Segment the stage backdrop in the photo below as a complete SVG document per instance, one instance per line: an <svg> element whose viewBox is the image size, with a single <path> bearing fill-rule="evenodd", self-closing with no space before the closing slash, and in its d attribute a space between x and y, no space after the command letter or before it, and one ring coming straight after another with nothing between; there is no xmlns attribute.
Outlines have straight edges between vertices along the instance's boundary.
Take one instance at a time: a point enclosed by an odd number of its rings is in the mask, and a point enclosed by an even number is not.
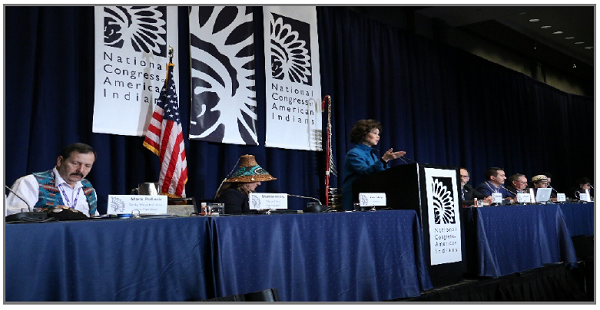
<svg viewBox="0 0 600 310"><path fill-rule="evenodd" d="M178 53L177 6L95 6L95 31L91 36L95 38L95 64L94 111L93 132L127 135L142 136L146 130L161 89L165 83L168 46L172 46L175 52ZM175 85L178 85L179 71L175 66Z"/></svg>
<svg viewBox="0 0 600 310"><path fill-rule="evenodd" d="M342 167L345 154L352 147L348 135L353 123L362 118L379 119L383 125L380 147L407 151L407 156L419 162L448 166L465 166L471 170L473 185L482 182L484 170L490 166L504 167L508 175L518 172L525 173L529 179L538 172L547 171L553 174L553 185L562 192L579 176L593 177L594 159L594 99L561 92L526 76L457 49L382 24L342 7L318 7L317 16L322 94L332 96L333 149L337 166ZM62 147L78 140L96 147L98 157L88 177L98 191L100 212L106 211L107 194L128 194L139 182L158 180L158 157L142 146L143 137L92 133L94 98L94 7L51 6L5 6L5 182L10 186L19 176L52 168ZM217 143L184 139L188 168L187 196L212 198L221 180L230 172L241 154L254 154L260 166L278 179L257 187L262 192L297 194L323 198L325 159L323 152L294 150ZM179 46L190 46L188 7L178 7ZM257 115L266 115L265 70L256 70ZM190 83L185 82L178 87L182 120L190 119L191 91ZM181 48L174 61L179 69L179 81L190 81L190 53ZM264 46L262 7L253 7L253 23L256 46ZM256 49L255 68L265 68L263 49ZM264 141L266 132L264 121L256 121L258 141ZM303 208L308 201L290 198L290 208ZM332 187L341 185L341 178L331 177ZM183 136L188 137L189 127L183 125Z"/></svg>

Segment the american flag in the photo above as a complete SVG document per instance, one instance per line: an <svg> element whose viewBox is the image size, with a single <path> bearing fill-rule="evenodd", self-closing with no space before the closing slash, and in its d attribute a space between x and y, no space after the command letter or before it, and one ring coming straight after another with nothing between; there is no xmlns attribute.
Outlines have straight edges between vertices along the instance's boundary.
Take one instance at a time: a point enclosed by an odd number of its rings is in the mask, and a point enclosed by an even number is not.
<svg viewBox="0 0 600 310"><path fill-rule="evenodd" d="M159 185L161 189L161 194L166 194L172 197L185 197L185 183L187 183L187 164L178 104L178 99L175 86L173 79L173 70L174 64L170 63L167 66L167 80L161 91L159 99L156 107L151 118L143 145L151 151L160 157L160 166Z"/></svg>

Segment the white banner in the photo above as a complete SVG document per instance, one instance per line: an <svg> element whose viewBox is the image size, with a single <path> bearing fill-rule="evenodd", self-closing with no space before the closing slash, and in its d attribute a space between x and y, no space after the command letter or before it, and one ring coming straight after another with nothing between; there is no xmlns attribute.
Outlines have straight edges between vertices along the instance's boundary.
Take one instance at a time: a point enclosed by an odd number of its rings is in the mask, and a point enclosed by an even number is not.
<svg viewBox="0 0 600 310"><path fill-rule="evenodd" d="M257 117L257 106L255 86L255 56L253 16L251 7L237 6L202 6L200 7L191 7L189 16L192 90L192 106L190 116L190 127L189 138L212 142L251 145L258 145L256 125Z"/></svg>
<svg viewBox="0 0 600 310"><path fill-rule="evenodd" d="M135 136L144 135L167 74L166 65L169 61L167 56L169 44L174 50L174 60L176 64L178 52L177 6L147 6L143 7L121 6L95 6L95 82L93 132ZM178 89L178 67L174 67L174 81Z"/></svg>
<svg viewBox="0 0 600 310"><path fill-rule="evenodd" d="M427 192L428 209L429 237L431 265L435 265L462 261L460 217L458 201L458 197L456 174L456 170L425 168L425 181Z"/></svg>
<svg viewBox="0 0 600 310"><path fill-rule="evenodd" d="M266 137L265 146L290 149L322 151L322 119L320 65L317 29L316 6L265 6L263 10L264 18L264 39L266 86Z"/></svg>

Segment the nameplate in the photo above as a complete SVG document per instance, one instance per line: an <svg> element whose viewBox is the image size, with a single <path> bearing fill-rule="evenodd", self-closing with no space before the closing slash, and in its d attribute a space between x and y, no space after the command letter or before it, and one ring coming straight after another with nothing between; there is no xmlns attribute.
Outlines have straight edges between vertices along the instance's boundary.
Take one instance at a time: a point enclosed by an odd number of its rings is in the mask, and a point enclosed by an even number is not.
<svg viewBox="0 0 600 310"><path fill-rule="evenodd" d="M566 197L565 193L557 193L557 201L560 202L564 202L566 201Z"/></svg>
<svg viewBox="0 0 600 310"><path fill-rule="evenodd" d="M263 210L284 209L288 209L288 202L287 204L288 195L284 193L250 193L249 197L249 201L250 209L257 210Z"/></svg>
<svg viewBox="0 0 600 310"><path fill-rule="evenodd" d="M167 214L168 196L164 195L108 195L108 201L107 214L131 214L135 211L141 214Z"/></svg>
<svg viewBox="0 0 600 310"><path fill-rule="evenodd" d="M503 200L503 198L502 193L492 193L492 203L497 203L501 204Z"/></svg>
<svg viewBox="0 0 600 310"><path fill-rule="evenodd" d="M531 201L531 197L529 193L517 193L517 199L518 203L530 203Z"/></svg>
<svg viewBox="0 0 600 310"><path fill-rule="evenodd" d="M590 202L589 195L588 193L580 193L579 196L579 200L581 201L585 201Z"/></svg>
<svg viewBox="0 0 600 310"><path fill-rule="evenodd" d="M386 194L384 193L359 193L359 202L361 207L374 206L385 206L387 205L386 200Z"/></svg>

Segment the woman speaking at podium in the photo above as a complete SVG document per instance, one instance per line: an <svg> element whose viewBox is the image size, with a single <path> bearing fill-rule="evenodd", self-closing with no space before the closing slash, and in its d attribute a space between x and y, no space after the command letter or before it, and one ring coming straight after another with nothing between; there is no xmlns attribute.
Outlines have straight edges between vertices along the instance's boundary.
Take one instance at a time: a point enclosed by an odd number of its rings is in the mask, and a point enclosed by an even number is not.
<svg viewBox="0 0 600 310"><path fill-rule="evenodd" d="M378 143L380 139L380 134L382 130L381 125L378 121L371 119L364 119L358 121L351 130L350 135L350 141L356 145L346 154L344 169L344 178L342 188L342 198L344 210L353 210L353 201L352 184L358 177L389 168L388 161L399 158L405 155L406 151L400 151L394 152L392 147L388 150L380 157L378 150L374 148Z"/></svg>

